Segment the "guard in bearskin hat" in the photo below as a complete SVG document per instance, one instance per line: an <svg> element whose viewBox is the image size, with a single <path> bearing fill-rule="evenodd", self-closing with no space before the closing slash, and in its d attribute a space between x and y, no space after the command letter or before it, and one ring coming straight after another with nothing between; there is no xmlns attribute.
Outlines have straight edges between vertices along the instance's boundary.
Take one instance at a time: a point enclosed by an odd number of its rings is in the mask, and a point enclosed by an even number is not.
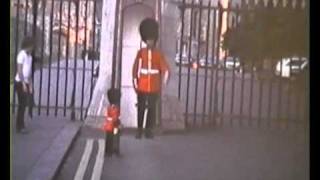
<svg viewBox="0 0 320 180"><path fill-rule="evenodd" d="M135 90L137 94L138 102L137 106L138 116L138 130L136 136L136 138L140 139L144 131L145 133L146 138L153 138L152 130L155 123L156 115L156 104L159 98L161 89L161 84L167 84L168 79L169 75L169 70L168 65L165 58L163 54L160 50L155 47L158 39L159 33L159 25L155 20L150 18L145 18L141 23L139 29L140 35L142 40L146 43L147 47L139 49L136 56L133 67L132 75L133 79L133 85ZM147 109L147 114L145 131L143 129L143 124L145 112Z"/></svg>
<svg viewBox="0 0 320 180"><path fill-rule="evenodd" d="M105 115L105 120L103 126L103 130L104 130L106 134L105 139L105 146L106 144L105 150L105 154L109 156L110 156L114 153L115 153L120 156L120 98L121 94L120 89L109 89L107 93L108 99L110 104L109 105L106 110Z"/></svg>

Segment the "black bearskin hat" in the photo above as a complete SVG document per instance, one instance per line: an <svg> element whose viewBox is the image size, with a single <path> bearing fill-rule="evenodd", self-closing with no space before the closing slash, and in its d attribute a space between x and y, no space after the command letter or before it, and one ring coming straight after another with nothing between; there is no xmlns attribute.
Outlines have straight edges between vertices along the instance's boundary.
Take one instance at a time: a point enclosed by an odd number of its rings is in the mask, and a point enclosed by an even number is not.
<svg viewBox="0 0 320 180"><path fill-rule="evenodd" d="M159 26L155 19L150 18L146 18L140 23L139 30L141 38L144 42L149 39L155 40L155 43L158 39L159 33Z"/></svg>
<svg viewBox="0 0 320 180"><path fill-rule="evenodd" d="M110 104L114 104L119 105L120 103L121 92L120 89L116 89L110 88L112 89L109 89L107 93L108 99Z"/></svg>

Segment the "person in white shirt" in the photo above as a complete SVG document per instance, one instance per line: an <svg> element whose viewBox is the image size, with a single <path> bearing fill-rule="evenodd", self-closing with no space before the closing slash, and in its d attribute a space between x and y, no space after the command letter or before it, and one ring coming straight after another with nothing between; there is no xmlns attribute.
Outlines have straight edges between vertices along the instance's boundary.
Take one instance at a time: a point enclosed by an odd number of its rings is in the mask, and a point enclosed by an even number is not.
<svg viewBox="0 0 320 180"><path fill-rule="evenodd" d="M32 85L32 80L31 76L32 72L32 58L31 54L34 47L34 41L32 37L25 37L22 42L21 46L21 50L19 52L17 58L17 73L15 77L15 84L17 92L18 98L18 109L16 123L16 129L18 133L28 133L28 131L25 126L24 119L25 110L27 105L28 99L33 92Z"/></svg>

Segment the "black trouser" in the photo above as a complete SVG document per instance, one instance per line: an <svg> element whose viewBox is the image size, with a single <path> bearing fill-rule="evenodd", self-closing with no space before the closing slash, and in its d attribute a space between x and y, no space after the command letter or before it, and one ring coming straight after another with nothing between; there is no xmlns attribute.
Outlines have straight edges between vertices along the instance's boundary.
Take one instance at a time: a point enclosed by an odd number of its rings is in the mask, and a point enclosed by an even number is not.
<svg viewBox="0 0 320 180"><path fill-rule="evenodd" d="M159 93L143 93L139 92L137 93L138 99L138 128L141 129L143 128L144 114L145 110L148 109L146 123L146 129L152 129L154 125L156 117L156 107L157 101L159 97Z"/></svg>
<svg viewBox="0 0 320 180"><path fill-rule="evenodd" d="M32 104L30 101L32 97L32 94L29 93L29 85L27 83L27 89L28 91L26 92L23 91L23 86L22 82L19 82L15 81L15 83L18 99L18 109L16 123L16 127L17 131L19 131L24 128L25 128L24 118L25 110L26 106L29 105L29 113L31 116L32 108Z"/></svg>
<svg viewBox="0 0 320 180"><path fill-rule="evenodd" d="M107 153L112 154L113 152L120 153L120 141L121 129L119 128L120 124L120 119L118 119L114 124L115 127L113 127L118 129L117 135L112 132L106 132L105 143L106 147L105 148L105 153Z"/></svg>
<svg viewBox="0 0 320 180"><path fill-rule="evenodd" d="M117 134L115 134L112 132L106 132L105 143L106 147L105 148L105 153L109 154L109 155L113 153L113 152L118 153L120 153L120 132L121 134L120 129Z"/></svg>

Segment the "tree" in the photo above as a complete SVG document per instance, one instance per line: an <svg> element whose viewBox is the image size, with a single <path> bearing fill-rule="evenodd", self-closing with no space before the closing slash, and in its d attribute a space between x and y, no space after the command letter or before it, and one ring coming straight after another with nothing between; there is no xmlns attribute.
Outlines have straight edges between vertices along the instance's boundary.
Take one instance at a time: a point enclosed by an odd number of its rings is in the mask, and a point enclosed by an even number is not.
<svg viewBox="0 0 320 180"><path fill-rule="evenodd" d="M241 9L241 20L238 25L228 30L224 35L223 48L229 51L230 55L238 57L244 62L250 62L253 60L255 64L261 65L264 60L269 60L273 65L280 59L284 57L299 56L308 56L308 45L307 16L306 9L299 6L295 8L289 5L287 7L283 7L281 1L274 7L271 0L266 7L261 1L258 2L260 3L251 10L248 10L244 8Z"/></svg>

